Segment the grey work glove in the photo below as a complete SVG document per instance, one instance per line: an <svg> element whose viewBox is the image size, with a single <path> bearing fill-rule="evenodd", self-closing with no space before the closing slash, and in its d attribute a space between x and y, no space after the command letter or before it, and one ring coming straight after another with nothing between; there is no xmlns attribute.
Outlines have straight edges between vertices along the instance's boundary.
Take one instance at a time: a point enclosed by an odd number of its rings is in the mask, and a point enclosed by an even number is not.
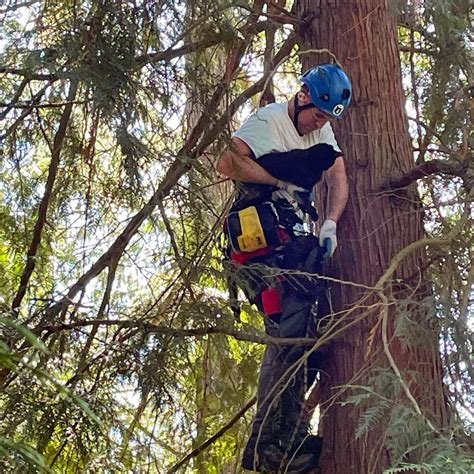
<svg viewBox="0 0 474 474"><path fill-rule="evenodd" d="M301 202L309 197L310 191L286 181L281 180L277 180L277 184L276 185L279 189L284 190L297 202Z"/></svg>
<svg viewBox="0 0 474 474"><path fill-rule="evenodd" d="M311 203L311 192L307 189L298 186L292 183L285 181L277 180L277 186L278 188L286 191L297 202L300 209L305 213L309 215L311 219L315 222L318 220L318 215L315 209Z"/></svg>
<svg viewBox="0 0 474 474"><path fill-rule="evenodd" d="M326 219L321 227L319 235L319 245L325 249L322 259L326 259L332 256L337 246L337 241L336 232L337 226L336 222L330 219Z"/></svg>

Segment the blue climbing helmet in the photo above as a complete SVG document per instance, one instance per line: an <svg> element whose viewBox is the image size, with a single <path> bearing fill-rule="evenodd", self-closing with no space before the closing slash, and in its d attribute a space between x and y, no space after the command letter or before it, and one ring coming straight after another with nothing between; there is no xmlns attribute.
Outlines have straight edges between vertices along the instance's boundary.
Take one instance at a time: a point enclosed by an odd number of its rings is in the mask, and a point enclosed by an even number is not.
<svg viewBox="0 0 474 474"><path fill-rule="evenodd" d="M312 102L319 109L335 118L341 118L351 102L352 92L352 86L350 78L342 68L334 64L321 64L309 70L301 77L300 81L308 86Z"/></svg>

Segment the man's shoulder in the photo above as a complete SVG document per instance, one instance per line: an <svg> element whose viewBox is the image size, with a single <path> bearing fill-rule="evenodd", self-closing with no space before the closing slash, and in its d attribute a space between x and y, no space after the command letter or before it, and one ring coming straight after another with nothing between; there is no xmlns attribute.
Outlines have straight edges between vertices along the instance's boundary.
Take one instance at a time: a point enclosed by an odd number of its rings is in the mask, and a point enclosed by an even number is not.
<svg viewBox="0 0 474 474"><path fill-rule="evenodd" d="M283 114L286 114L286 104L282 103L273 103L263 107L259 108L248 117L241 126L233 135L236 135L252 133L256 133L260 130L276 130L282 121Z"/></svg>
<svg viewBox="0 0 474 474"><path fill-rule="evenodd" d="M262 107L256 111L256 115L261 113L265 114L269 116L277 116L282 114L287 113L288 108L288 104L285 102L275 102Z"/></svg>
<svg viewBox="0 0 474 474"><path fill-rule="evenodd" d="M272 103L258 109L248 118L255 120L269 121L281 118L282 114L287 113L287 103Z"/></svg>

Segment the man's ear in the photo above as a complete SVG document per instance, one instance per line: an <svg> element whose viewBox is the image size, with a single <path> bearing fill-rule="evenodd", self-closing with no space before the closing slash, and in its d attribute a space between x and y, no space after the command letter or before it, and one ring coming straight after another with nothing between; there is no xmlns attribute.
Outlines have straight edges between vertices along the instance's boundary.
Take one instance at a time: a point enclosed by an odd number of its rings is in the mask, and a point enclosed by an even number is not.
<svg viewBox="0 0 474 474"><path fill-rule="evenodd" d="M298 93L298 101L299 105L305 105L312 102L309 94L309 90L307 86L305 85L303 85L303 86L299 92Z"/></svg>

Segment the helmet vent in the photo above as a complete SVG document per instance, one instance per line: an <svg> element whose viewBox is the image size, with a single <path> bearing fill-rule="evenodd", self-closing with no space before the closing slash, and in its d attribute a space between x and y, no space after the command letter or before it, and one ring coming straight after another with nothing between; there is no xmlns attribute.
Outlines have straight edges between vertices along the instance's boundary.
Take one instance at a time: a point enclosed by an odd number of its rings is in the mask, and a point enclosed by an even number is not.
<svg viewBox="0 0 474 474"><path fill-rule="evenodd" d="M326 102L330 101L329 100L329 96L328 94L324 94L320 96L320 99Z"/></svg>
<svg viewBox="0 0 474 474"><path fill-rule="evenodd" d="M342 99L345 100L349 98L351 94L349 90L349 89L344 88L346 89L343 89L342 95Z"/></svg>

